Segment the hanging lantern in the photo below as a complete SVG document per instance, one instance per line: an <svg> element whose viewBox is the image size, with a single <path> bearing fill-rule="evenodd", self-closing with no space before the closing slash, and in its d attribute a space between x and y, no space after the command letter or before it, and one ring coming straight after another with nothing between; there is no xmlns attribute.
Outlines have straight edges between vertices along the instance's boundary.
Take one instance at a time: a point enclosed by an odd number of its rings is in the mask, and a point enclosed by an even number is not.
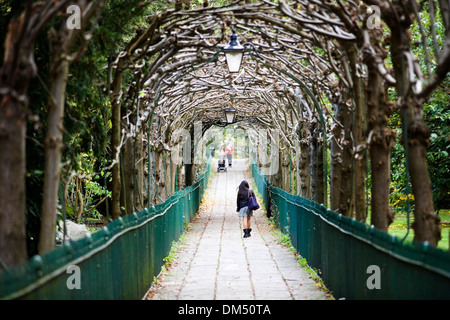
<svg viewBox="0 0 450 320"><path fill-rule="evenodd" d="M237 36L233 31L233 33L230 37L230 41L228 45L223 49L225 53L227 63L228 67L230 73L235 73L239 72L243 58L244 52L244 48L237 40Z"/></svg>
<svg viewBox="0 0 450 320"><path fill-rule="evenodd" d="M235 109L229 108L224 110L226 121L229 124L233 123L235 119L236 111Z"/></svg>

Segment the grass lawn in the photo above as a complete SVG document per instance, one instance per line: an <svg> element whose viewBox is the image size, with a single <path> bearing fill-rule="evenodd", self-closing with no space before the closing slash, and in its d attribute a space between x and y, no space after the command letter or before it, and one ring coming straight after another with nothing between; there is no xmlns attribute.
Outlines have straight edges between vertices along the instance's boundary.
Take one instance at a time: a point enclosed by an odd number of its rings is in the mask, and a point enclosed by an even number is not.
<svg viewBox="0 0 450 320"><path fill-rule="evenodd" d="M407 215L404 213L397 213L394 222L389 226L388 233L395 235L400 239L404 239L403 238L407 233ZM449 238L450 226L441 226L442 230L441 235L441 239L439 242L437 247L444 250L449 250ZM442 221L450 221L450 209L440 210L439 215ZM413 241L414 236L414 232L411 228L405 241ZM410 214L410 225L412 224L414 217L412 211Z"/></svg>

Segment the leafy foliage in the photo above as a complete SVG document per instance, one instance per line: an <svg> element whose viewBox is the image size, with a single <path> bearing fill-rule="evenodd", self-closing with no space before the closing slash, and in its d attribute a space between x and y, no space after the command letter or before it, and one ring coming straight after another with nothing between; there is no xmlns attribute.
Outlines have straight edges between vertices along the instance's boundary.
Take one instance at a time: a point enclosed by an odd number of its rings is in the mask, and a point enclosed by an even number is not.
<svg viewBox="0 0 450 320"><path fill-rule="evenodd" d="M431 131L430 146L428 150L428 160L430 176L432 181L432 185L435 204L437 209L445 209L450 208L450 159L449 155L450 151L450 94L450 81L447 77L439 91L435 92L424 108L425 117L428 121L429 126Z"/></svg>

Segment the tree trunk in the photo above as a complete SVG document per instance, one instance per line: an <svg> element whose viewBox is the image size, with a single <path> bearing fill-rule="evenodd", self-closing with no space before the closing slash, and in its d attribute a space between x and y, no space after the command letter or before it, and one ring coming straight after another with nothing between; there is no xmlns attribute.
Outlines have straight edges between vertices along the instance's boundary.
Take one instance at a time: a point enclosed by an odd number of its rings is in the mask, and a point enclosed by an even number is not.
<svg viewBox="0 0 450 320"><path fill-rule="evenodd" d="M184 174L185 176L184 170L184 166L181 165L177 167L177 185L178 189L177 191L185 188L185 179Z"/></svg>
<svg viewBox="0 0 450 320"><path fill-rule="evenodd" d="M301 189L302 179L300 175L300 165L301 151L298 140L297 142L296 140L295 158L295 162L296 186L296 194L297 196L301 196Z"/></svg>
<svg viewBox="0 0 450 320"><path fill-rule="evenodd" d="M299 176L301 180L300 184L301 196L306 198L310 198L310 156L310 152L309 133L307 125L303 124L301 129L300 134L301 139L299 143L300 143L299 166Z"/></svg>
<svg viewBox="0 0 450 320"><path fill-rule="evenodd" d="M325 192L324 167L324 155L323 148L325 147L323 141L319 139L317 147L318 163L317 170L318 170L317 174L318 178L317 185L317 193L316 202L323 204L326 204L327 202L325 198L326 196Z"/></svg>
<svg viewBox="0 0 450 320"><path fill-rule="evenodd" d="M386 90L382 84L381 77L373 65L369 64L369 82L367 87L368 109L368 122L370 139L369 144L371 164L371 179L372 183L371 194L371 224L377 228L382 230L387 231L394 218L394 213L389 206L390 170L390 154L395 138L395 133L387 127L387 120L392 112Z"/></svg>
<svg viewBox="0 0 450 320"><path fill-rule="evenodd" d="M11 20L4 45L5 52L3 64L0 70L0 91L1 95L0 106L0 162L2 166L0 173L0 270L18 265L26 261L27 257L25 219L25 170L26 108L28 101L27 93L30 81L36 74L36 68L33 53L33 45L36 34L32 37L28 34L27 23L30 18L22 14L19 19Z"/></svg>
<svg viewBox="0 0 450 320"><path fill-rule="evenodd" d="M427 162L427 148L429 141L430 132L427 126L423 120L423 114L422 112L423 106L416 101L410 101L408 104L408 109L406 113L407 130L408 138L408 152L409 172L414 196L415 208L414 214L415 218L414 223L411 225L415 232L414 240L423 242L427 241L435 247L441 238L441 230L439 226L440 217L434 211L434 207L432 191Z"/></svg>
<svg viewBox="0 0 450 320"><path fill-rule="evenodd" d="M164 156L165 151L160 144L156 149L154 153L154 167L155 165L154 176L156 189L155 192L155 197L154 202L164 202L167 198L167 192L166 188L167 184L167 179L164 166L165 158L165 154Z"/></svg>
<svg viewBox="0 0 450 320"><path fill-rule="evenodd" d="M7 94L2 97L0 108L0 161L2 168L0 171L0 260L0 271L5 267L10 268L26 261L27 257L25 223L25 152L26 120L24 106L23 104Z"/></svg>
<svg viewBox="0 0 450 320"><path fill-rule="evenodd" d="M148 193L149 201L149 205L150 207L150 203L155 206L156 193L156 189L157 187L156 185L154 171L155 173L155 151L150 148L150 152L148 156L149 165L148 166L149 171L148 174L148 181L149 187L148 185L149 190Z"/></svg>
<svg viewBox="0 0 450 320"><path fill-rule="evenodd" d="M317 120L313 120L310 127L312 133L311 146L311 186L312 200L318 203L324 203L323 172L323 160L322 143L319 138L319 134L320 130L317 127Z"/></svg>
<svg viewBox="0 0 450 320"><path fill-rule="evenodd" d="M288 147L284 145L285 149L279 151L280 157L280 161L281 167L280 165L281 181L281 188L286 191L289 192L291 191L290 178L291 169L290 168L290 164L291 158L287 151L286 151Z"/></svg>
<svg viewBox="0 0 450 320"><path fill-rule="evenodd" d="M414 212L415 220L412 226L415 232L414 240L423 242L426 241L435 246L441 238L441 231L439 225L440 218L434 211L433 197L429 175L427 160L427 149L429 142L430 132L423 119L423 105L410 89L409 68L408 63L405 59L406 55L411 56L408 29L407 24L402 24L402 28L391 28L391 50L396 82L397 90L401 104L403 126L407 128L407 158L410 176L415 202L415 208Z"/></svg>
<svg viewBox="0 0 450 320"><path fill-rule="evenodd" d="M364 89L362 79L358 76L356 71L357 65L357 53L356 44L348 50L351 73L353 84L352 88L354 105L353 136L356 149L356 153L354 156L354 189L354 210L356 220L361 221L365 220L367 214L366 195L366 177L367 173L366 152L366 142L367 138L365 137L366 127L365 119L366 117L366 113L364 99Z"/></svg>
<svg viewBox="0 0 450 320"><path fill-rule="evenodd" d="M166 162L168 170L168 176L170 177L168 183L168 191L170 195L171 195L176 192L175 185L176 187L176 180L177 166L172 160L172 158L170 154L167 154L166 158Z"/></svg>
<svg viewBox="0 0 450 320"><path fill-rule="evenodd" d="M191 141L187 141L186 143L190 143L191 144L190 153L190 160L186 158L185 167L184 165L185 171L185 187L187 187L193 185L195 177L194 164L195 149L194 140L195 140L194 135L194 126L192 126L189 131L190 133L189 137L191 137Z"/></svg>
<svg viewBox="0 0 450 320"><path fill-rule="evenodd" d="M341 145L343 147L342 170L339 200L339 210L338 212L345 216L353 216L352 181L353 159L353 149L351 133L352 131L352 116L351 111L348 105L349 102L343 101L337 106L341 109L344 129L344 136Z"/></svg>
<svg viewBox="0 0 450 320"><path fill-rule="evenodd" d="M330 209L334 211L339 210L339 201L341 180L342 166L342 151L340 143L341 143L343 134L342 120L342 114L340 109L337 105L333 104L334 114L334 119L336 120L333 124L332 131L331 150L330 179Z"/></svg>
<svg viewBox="0 0 450 320"><path fill-rule="evenodd" d="M115 162L112 168L112 206L111 210L113 219L118 219L121 215L120 203L121 191L121 179L120 164L121 130L121 101L122 89L123 61L120 59L117 69L115 77L113 81L112 88L113 92L111 98L112 115L111 119L112 125L112 160Z"/></svg>
<svg viewBox="0 0 450 320"><path fill-rule="evenodd" d="M141 131L136 137L135 143L136 155L135 159L135 163L136 171L135 169L136 180L135 203L135 210L140 211L144 209L146 201L145 200L146 197L144 180L146 179L144 174L145 170L144 165L145 164L144 157L144 151L143 134Z"/></svg>
<svg viewBox="0 0 450 320"><path fill-rule="evenodd" d="M65 95L69 65L68 61L64 58L61 59L63 53L59 51L56 55L57 61L52 69L50 80L51 85L48 106L48 124L45 142L45 165L44 184L40 236L38 248L40 254L46 253L55 247L56 218L59 186L61 169L60 165L63 146L63 123L65 99Z"/></svg>
<svg viewBox="0 0 450 320"><path fill-rule="evenodd" d="M43 200L41 218L41 226L39 243L38 247L40 255L53 249L55 245L55 233L57 213L57 207L60 178L60 164L63 146L63 124L66 87L69 68L69 57L78 37L86 26L88 22L97 9L103 5L103 1L99 1L95 4L89 3L85 0L78 0L77 5L82 8L81 27L78 29L68 29L65 22L63 22L57 35L52 40L53 44L52 65L50 73L50 93L48 105L48 124L45 142L45 155L46 163L45 167Z"/></svg>
<svg viewBox="0 0 450 320"><path fill-rule="evenodd" d="M77 210L75 211L76 213L76 218L78 222L81 218L84 210L84 201L82 191L83 186L82 182L80 178L76 177L76 190L75 188L76 194L76 206Z"/></svg>
<svg viewBox="0 0 450 320"><path fill-rule="evenodd" d="M135 207L134 196L137 191L135 187L135 179L134 156L134 142L132 138L128 138L125 143L122 151L121 156L123 175L123 196L125 204L126 214L130 214L135 212Z"/></svg>

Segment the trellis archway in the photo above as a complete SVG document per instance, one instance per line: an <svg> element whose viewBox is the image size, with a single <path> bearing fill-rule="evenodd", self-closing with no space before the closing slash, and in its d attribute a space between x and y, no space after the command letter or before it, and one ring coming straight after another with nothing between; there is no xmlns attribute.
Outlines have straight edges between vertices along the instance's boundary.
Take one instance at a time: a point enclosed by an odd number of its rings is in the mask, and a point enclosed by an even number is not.
<svg viewBox="0 0 450 320"><path fill-rule="evenodd" d="M332 209L362 221L367 216L366 177L368 167L371 172L371 223L385 231L393 217L389 204L389 180L390 152L396 136L386 123L392 114L401 111L410 179L416 203L414 228L416 240L427 241L435 245L440 238L439 218L434 211L430 179L427 174L426 147L430 136L422 114L423 103L447 76L450 65L449 7L447 1L430 1L428 8L413 1L318 1L314 0L240 1L204 1L202 6L191 6L189 1L176 0L172 8L152 13L145 24L108 63L109 75L104 87L110 94L112 133L111 137L112 213L114 218L160 201L174 190L174 179L165 180L162 174L170 163L171 135L175 127L191 131L196 120L211 125L220 120L223 108L233 105L248 128L262 128L281 134L281 162L295 168L297 179L296 193L309 197L303 182L316 177L316 201L329 202ZM23 132L23 119L26 108L29 77L18 82L20 72L34 69L33 61L12 58L16 56L30 57L35 37L49 19L60 12L67 1L56 4L48 0L47 6L29 5L27 11L11 25L10 35L5 43L5 57L1 72L2 113L0 125L6 133L2 143L0 161L11 168L12 176L0 175L0 196L7 197L9 186L16 184L16 176L23 176L24 152L16 148L18 139L26 139L22 133L13 138L13 132ZM236 30L243 42L250 42L265 62L246 58L239 74L231 75L227 72L222 55L207 65L217 54L217 49L227 43L232 29ZM427 43L425 29L419 18L421 14L427 14L433 22L441 21L445 31L441 44L434 42L432 51ZM44 187L50 205L43 208L43 224L54 225L58 191L53 185ZM62 102L49 109L49 118L55 119L47 141L62 140L63 118L51 116L65 113ZM85 7L86 19L100 15L104 7L103 1L96 1L89 5L80 0L78 4ZM417 45L428 48L423 69L412 51ZM56 61L70 62L72 47L61 45ZM12 197L10 209L24 216L23 197ZM62 90L50 91L50 101L64 101L64 91L56 81L50 85ZM60 166L54 165L46 169L48 176L59 183ZM412 42L408 35L414 22L420 30L420 41ZM57 156L61 154L62 144L49 142L45 148ZM55 79L67 77L69 66L68 62L65 68L54 67ZM68 44L86 32L86 28L70 34ZM61 37L55 37L55 43L63 39L68 29L60 28ZM22 34L21 43L14 42L12 34ZM322 175L328 165L330 169L330 178ZM35 29L25 22L34 17ZM327 130L321 130L320 112L324 115L322 123ZM147 194L148 189L163 191ZM330 192L320 191L327 187L328 179ZM2 211L0 217L8 216L8 211ZM436 31L431 23L429 28L432 34ZM84 44L92 39L84 36ZM393 98L388 94L393 91L397 95ZM324 156L329 148L330 159ZM21 190L25 187L21 184L16 187Z"/></svg>
<svg viewBox="0 0 450 320"><path fill-rule="evenodd" d="M222 60L218 60L215 66L189 75L165 93L165 99L159 102L158 121L165 122L153 130L170 128L172 122L177 125L184 121L182 127L199 118L214 119L212 113L221 114L220 110L234 102L228 92L250 92L254 95L240 96L241 101L252 101L237 111L243 113L258 110L257 122L271 128L281 129L282 125L292 131L281 131L285 137L292 136L293 128L300 122L300 112L310 115L307 132L316 132L318 117L314 112L313 103L300 96L296 84L280 70L284 70L308 83L318 97L327 99L335 108L334 114L322 104L323 111L327 116L332 148L331 169L331 189L330 204L333 209L361 220L365 219L367 210L366 186L367 158L366 151L371 150L370 159L379 165L374 167L376 187L371 188L372 200L372 223L385 231L393 216L388 204L389 186L389 154L394 136L391 130L387 128L387 119L396 106L387 99L387 89L406 80L386 68L384 61L387 53L380 43L382 30L369 28L364 24L370 16L365 7L352 3L335 5L335 4L296 1L292 3L281 1L278 5L266 2L251 4L232 4L225 8L203 8L191 11L174 12L176 23L169 24L172 33L177 23L194 32L189 36L184 34L177 39L183 48L169 57L170 53L160 56L164 59L153 64L158 67L165 61L158 78L152 71L152 77L145 80L152 93L159 90L186 71L183 66L194 67L210 59L216 54L216 47L225 44L232 28L240 31L240 37L253 44L260 55L278 67L276 72L247 59L240 74L233 76L228 74ZM349 8L348 12L362 14L362 27L350 19L352 15L343 12L343 8ZM403 65L412 74L417 71L414 60L403 60ZM423 76L416 74L406 86L415 88ZM415 93L417 102L430 88L424 87ZM320 135L315 138L307 136L302 139L314 139L316 148L322 149L317 143L323 139ZM411 114L411 123L405 117L405 125L422 121ZM423 135L423 143L411 144L412 148L424 148L426 139ZM177 111L182 111L184 116L170 120ZM290 118L282 113L297 112L296 117ZM293 150L295 144L286 137L285 141ZM433 213L427 221L436 221ZM323 181L323 175L317 174L318 181ZM154 143L164 135L160 132ZM411 58L411 54L405 53L405 57ZM316 157L320 164L324 161Z"/></svg>

